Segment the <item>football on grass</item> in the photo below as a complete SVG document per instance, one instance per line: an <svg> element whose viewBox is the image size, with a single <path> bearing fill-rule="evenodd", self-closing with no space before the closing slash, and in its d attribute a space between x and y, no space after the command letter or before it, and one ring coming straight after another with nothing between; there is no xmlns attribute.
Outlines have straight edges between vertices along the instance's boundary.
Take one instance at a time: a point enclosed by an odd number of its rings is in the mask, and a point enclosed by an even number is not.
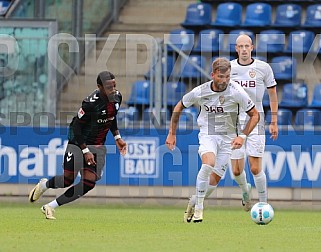
<svg viewBox="0 0 321 252"><path fill-rule="evenodd" d="M258 202L252 207L251 212L251 218L256 224L261 225L266 225L272 221L274 216L274 211L271 205L267 203L263 202Z"/></svg>

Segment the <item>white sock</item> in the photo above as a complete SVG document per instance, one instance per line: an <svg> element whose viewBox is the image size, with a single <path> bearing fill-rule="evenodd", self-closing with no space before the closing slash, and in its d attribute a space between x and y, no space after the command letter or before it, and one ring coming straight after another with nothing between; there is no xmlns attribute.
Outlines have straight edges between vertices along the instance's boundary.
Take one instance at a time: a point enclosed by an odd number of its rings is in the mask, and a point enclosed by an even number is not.
<svg viewBox="0 0 321 252"><path fill-rule="evenodd" d="M208 188L205 195L205 198L208 198L216 188L218 186L216 185L217 186L208 185ZM195 206L196 204L196 200L197 196L196 195L192 195L190 198L189 203L190 205Z"/></svg>
<svg viewBox="0 0 321 252"><path fill-rule="evenodd" d="M56 200L51 201L50 203L46 204L52 208L55 208L59 206Z"/></svg>
<svg viewBox="0 0 321 252"><path fill-rule="evenodd" d="M205 208L203 206L204 200L209 184L209 177L213 169L214 168L208 165L204 164L203 164L197 176L196 185L196 195L197 195L196 199L196 203L195 208L197 209L201 209Z"/></svg>
<svg viewBox="0 0 321 252"><path fill-rule="evenodd" d="M243 170L241 174L239 176L235 176L235 180L241 189L242 191L242 193L248 193L248 189L246 175L245 171Z"/></svg>
<svg viewBox="0 0 321 252"><path fill-rule="evenodd" d="M256 188L258 192L259 203L260 202L267 202L267 188L266 175L264 171L262 170L261 172L256 175L253 175L254 179L254 181Z"/></svg>

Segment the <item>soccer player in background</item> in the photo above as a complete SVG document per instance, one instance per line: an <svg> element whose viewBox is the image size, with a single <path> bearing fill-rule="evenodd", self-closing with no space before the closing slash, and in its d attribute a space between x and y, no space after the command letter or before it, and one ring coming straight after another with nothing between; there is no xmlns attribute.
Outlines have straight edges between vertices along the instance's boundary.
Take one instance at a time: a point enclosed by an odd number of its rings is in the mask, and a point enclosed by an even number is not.
<svg viewBox="0 0 321 252"><path fill-rule="evenodd" d="M126 142L122 139L117 126L116 116L122 100L122 96L116 88L115 76L111 72L103 71L97 76L97 85L98 89L94 90L90 95L83 100L82 105L77 114L73 119L69 126L68 143L64 156L63 167L63 175L58 175L49 179L43 178L38 183L30 192L28 201L33 202L37 201L44 192L48 189L64 188L69 187L63 194L54 200L42 206L41 210L45 215L46 219L55 220L54 216L55 208L71 202L81 197L94 188L97 181L101 178L102 170L105 164L106 152L105 142L107 133L110 130L114 137L118 149L123 156L127 151ZM80 183L73 184L79 171L81 175Z"/></svg>
<svg viewBox="0 0 321 252"><path fill-rule="evenodd" d="M271 114L272 115L269 130L272 139L276 140L278 136L278 124L277 120L278 104L278 100L276 87L276 83L273 72L269 64L260 60L252 58L253 44L251 38L247 35L240 35L236 40L236 50L238 55L237 59L231 61L231 79L237 82L247 93L254 102L261 116L259 122L256 127L246 139L244 144L241 149L232 151L231 160L232 167L235 180L242 190L242 204L245 211L250 211L251 207L251 184L247 183L246 174L244 170L245 162L245 156L248 156L250 170L253 176L255 186L257 190L259 202L267 202L267 186L266 175L262 168L262 159L265 148L265 129L264 112L262 102L264 93L267 88L269 97ZM244 127L245 123L248 118L245 112L241 110L239 117L241 127Z"/></svg>
<svg viewBox="0 0 321 252"><path fill-rule="evenodd" d="M203 204L209 184L209 179L212 172L213 175L215 188L226 170L232 149L236 149L241 147L245 136L249 135L258 122L260 116L253 102L245 91L236 83L230 79L231 64L226 58L217 58L212 64L212 80L198 86L183 96L182 100L178 102L173 111L171 119L169 131L166 141L167 147L171 150L175 149L176 141L176 131L180 115L184 108L192 106L194 104L198 104L201 108L197 121L200 128L199 139L199 154L202 161L202 165L198 173L196 183L196 189L195 212L193 210L193 215L184 220L188 222L202 222L203 218ZM240 136L237 135L237 119L239 106L248 114L249 119Z"/></svg>

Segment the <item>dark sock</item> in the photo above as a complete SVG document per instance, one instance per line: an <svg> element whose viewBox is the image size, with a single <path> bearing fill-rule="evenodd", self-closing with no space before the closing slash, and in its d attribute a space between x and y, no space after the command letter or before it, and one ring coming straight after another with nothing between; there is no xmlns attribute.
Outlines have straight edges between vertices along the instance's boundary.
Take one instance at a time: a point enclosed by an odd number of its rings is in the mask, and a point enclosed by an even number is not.
<svg viewBox="0 0 321 252"><path fill-rule="evenodd" d="M95 187L95 182L92 182L88 180L81 180L79 183L71 187L63 194L56 199L57 202L59 206L69 203L81 197Z"/></svg>

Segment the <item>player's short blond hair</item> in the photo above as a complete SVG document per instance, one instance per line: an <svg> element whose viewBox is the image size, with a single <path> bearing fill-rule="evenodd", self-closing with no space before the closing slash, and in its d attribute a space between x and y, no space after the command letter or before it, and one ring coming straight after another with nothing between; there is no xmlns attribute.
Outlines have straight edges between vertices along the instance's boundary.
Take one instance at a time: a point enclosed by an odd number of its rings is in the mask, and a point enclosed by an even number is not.
<svg viewBox="0 0 321 252"><path fill-rule="evenodd" d="M214 74L216 70L220 70L218 71L224 73L227 71L231 69L231 65L229 60L228 59L223 57L218 57L220 58L217 58L213 61L212 66L212 71Z"/></svg>

